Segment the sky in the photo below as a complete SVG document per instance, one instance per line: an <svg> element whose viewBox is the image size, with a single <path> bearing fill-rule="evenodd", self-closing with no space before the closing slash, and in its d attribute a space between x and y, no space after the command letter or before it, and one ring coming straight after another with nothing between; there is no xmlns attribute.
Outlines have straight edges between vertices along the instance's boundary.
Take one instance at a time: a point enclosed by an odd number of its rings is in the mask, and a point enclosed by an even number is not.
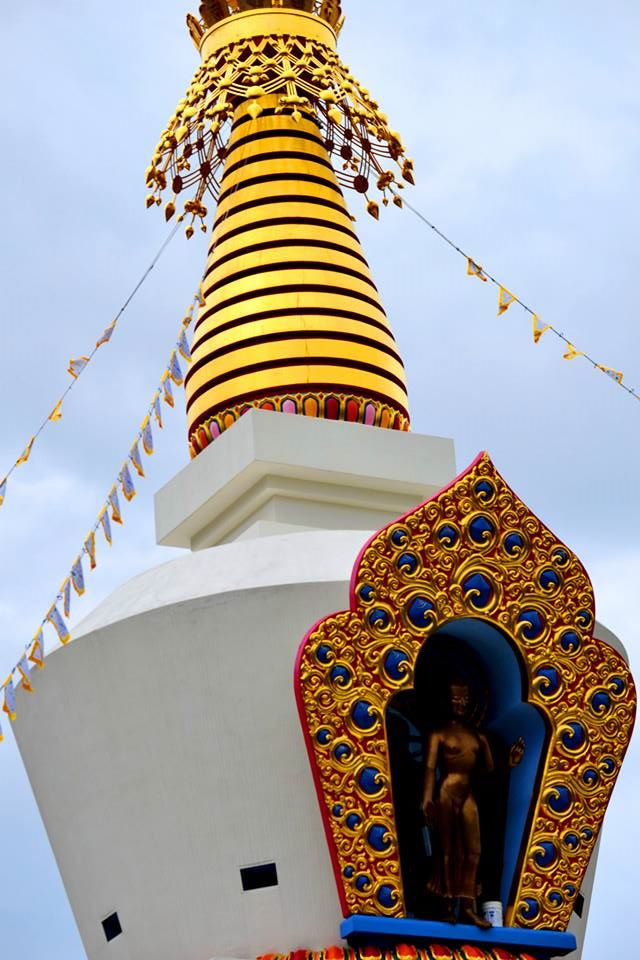
<svg viewBox="0 0 640 960"><path fill-rule="evenodd" d="M635 0L532 0L395 1L342 0L348 18L340 43L342 57L380 102L416 164L410 201L479 262L577 345L640 389L640 357L636 301L640 148L640 8ZM156 142L198 62L184 25L185 2L24 1L4 4L1 12L0 117L5 147L0 153L3 228L0 234L0 355L0 475L9 468L69 381L67 362L91 349L169 233L160 212L144 210L144 172ZM350 195L351 209L406 364L414 431L454 437L460 470L483 448L526 503L581 557L594 582L599 618L622 638L635 666L640 660L636 587L640 579L640 520L638 498L640 404L583 361L563 361L561 344L548 334L534 347L529 319L517 305L498 320L494 288L465 276L465 263L407 210L388 209L376 225ZM0 516L0 672L5 676L40 623L94 521L144 415L204 266L206 238L176 236L117 329L66 402L63 420L44 432L27 465L16 474ZM85 953L11 732L0 749L0 838L4 867L0 884L0 935L4 953L16 960L83 960ZM640 785L640 748L636 737L613 799L605 828L584 960L621 953L635 933L635 876L640 850L637 798ZM186 424L180 396L111 551L99 545L98 566L70 625L132 575L171 558L175 551L154 546L153 493L187 463Z"/></svg>

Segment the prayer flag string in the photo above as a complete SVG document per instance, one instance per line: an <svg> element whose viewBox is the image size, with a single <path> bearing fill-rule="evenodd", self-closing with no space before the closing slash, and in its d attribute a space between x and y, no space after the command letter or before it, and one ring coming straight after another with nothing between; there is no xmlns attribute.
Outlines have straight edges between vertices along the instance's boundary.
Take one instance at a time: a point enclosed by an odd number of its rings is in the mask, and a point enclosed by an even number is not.
<svg viewBox="0 0 640 960"><path fill-rule="evenodd" d="M119 321L158 262L164 252L179 229L179 225L176 225L161 246L153 259L125 301L115 317L99 336L94 347L88 355L70 359L68 372L72 379L60 398L56 403L51 412L42 422L28 442L23 452L10 469L0 481L0 508L6 500L8 482L15 470L27 463L31 455L32 448L48 424L59 422L63 417L63 403L91 362L98 350L104 345L109 343Z"/></svg>
<svg viewBox="0 0 640 960"><path fill-rule="evenodd" d="M467 261L467 275L492 284L498 288L498 316L505 314L514 303L523 308L532 318L532 329L534 344L538 343L545 333L550 332L564 343L563 359L569 361L580 357L591 364L593 368L604 374L636 400L640 400L640 392L625 384L623 373L598 362L587 353L578 349L567 337L564 333L551 324L541 322L539 314L530 307L487 271L473 258L466 253L423 214L403 197L393 193L398 206L405 206L438 236L442 240Z"/></svg>
<svg viewBox="0 0 640 960"><path fill-rule="evenodd" d="M193 322L196 306L202 302L199 289L180 325L179 335L169 357L168 362L125 460L121 466L104 503L98 512L97 519L83 540L82 548L74 560L53 601L34 636L21 653L16 665L0 687L1 710L14 722L16 715L16 688L20 684L26 692L34 692L34 680L29 663L43 669L45 662L45 628L53 628L55 638L65 646L72 638L66 621L71 613L72 591L80 597L86 592L86 584L84 564L88 561L90 570L94 570L97 565L96 534L101 531L105 541L110 547L114 541L112 523L123 524L119 495L119 490L128 502L137 496L132 471L139 477L144 477L144 467L140 449L140 443L147 457L154 453L153 418L159 429L163 427L161 407L162 399L172 408L174 400L169 384L181 385L185 380L177 357L178 353L190 364L191 352L187 333ZM0 723L0 743L4 737ZM32 444L25 451L28 457Z"/></svg>

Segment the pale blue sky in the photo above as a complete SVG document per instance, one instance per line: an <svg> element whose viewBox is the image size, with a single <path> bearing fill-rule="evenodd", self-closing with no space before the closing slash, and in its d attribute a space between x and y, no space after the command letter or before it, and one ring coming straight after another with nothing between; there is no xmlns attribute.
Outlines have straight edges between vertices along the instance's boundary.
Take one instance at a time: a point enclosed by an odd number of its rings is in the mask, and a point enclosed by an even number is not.
<svg viewBox="0 0 640 960"><path fill-rule="evenodd" d="M341 42L342 56L379 100L415 160L417 185L411 201L532 306L603 363L621 369L640 391L640 358L636 299L640 149L640 8L635 0L456 1L343 0L348 19ZM11 464L67 382L68 358L88 351L168 232L161 215L144 210L144 170L159 134L188 82L197 58L183 25L185 0L158 0L154 3L22 0L0 12L3 41L0 80L4 151L0 156L4 228L0 238L2 291L0 472ZM408 213L390 209L375 225L351 197L361 236L407 365L414 430L455 437L460 468L484 447L526 502L581 556L594 581L601 619L619 634L636 662L640 651L635 603L640 570L638 501L640 405L582 362L565 363L558 342L548 336L534 348L528 318L517 308L496 320L495 290L466 277L463 263ZM177 239L67 405L63 422L50 429L12 485L0 521L0 670L5 674L43 616L91 524L139 425L204 262L204 241ZM0 751L0 836L4 867L0 890L0 943L13 960L79 960L85 955L11 734ZM634 936L635 890L632 882L640 848L637 808L640 756L634 748L616 793L605 834L584 960L618 954ZM184 413L178 409L158 442L158 452L109 554L103 548L86 598L75 609L85 612L129 576L171 556L153 545L152 493L187 461Z"/></svg>

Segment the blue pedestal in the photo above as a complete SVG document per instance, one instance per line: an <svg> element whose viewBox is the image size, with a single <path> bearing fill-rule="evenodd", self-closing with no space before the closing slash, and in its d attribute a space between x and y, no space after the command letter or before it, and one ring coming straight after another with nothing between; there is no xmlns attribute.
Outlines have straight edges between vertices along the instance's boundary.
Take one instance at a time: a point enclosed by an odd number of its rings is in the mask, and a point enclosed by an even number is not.
<svg viewBox="0 0 640 960"><path fill-rule="evenodd" d="M437 943L445 945L467 944L479 947L502 947L511 952L520 950L531 953L542 960L547 958L564 956L577 948L574 934L543 930L530 930L512 927L495 927L488 930L482 930L475 926L413 919L399 919L360 915L354 915L344 920L340 928L341 937L353 945L390 945L398 943L408 943L418 946L422 943Z"/></svg>

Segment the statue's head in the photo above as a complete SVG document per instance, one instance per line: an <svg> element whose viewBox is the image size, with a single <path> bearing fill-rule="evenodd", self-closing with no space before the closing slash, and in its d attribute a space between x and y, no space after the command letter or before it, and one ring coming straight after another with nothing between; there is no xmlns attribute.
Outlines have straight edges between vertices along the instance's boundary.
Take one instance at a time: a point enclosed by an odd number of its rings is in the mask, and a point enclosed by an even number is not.
<svg viewBox="0 0 640 960"><path fill-rule="evenodd" d="M449 703L452 716L456 719L461 720L467 718L469 712L470 702L470 693L469 686L464 680L452 680L449 686Z"/></svg>

